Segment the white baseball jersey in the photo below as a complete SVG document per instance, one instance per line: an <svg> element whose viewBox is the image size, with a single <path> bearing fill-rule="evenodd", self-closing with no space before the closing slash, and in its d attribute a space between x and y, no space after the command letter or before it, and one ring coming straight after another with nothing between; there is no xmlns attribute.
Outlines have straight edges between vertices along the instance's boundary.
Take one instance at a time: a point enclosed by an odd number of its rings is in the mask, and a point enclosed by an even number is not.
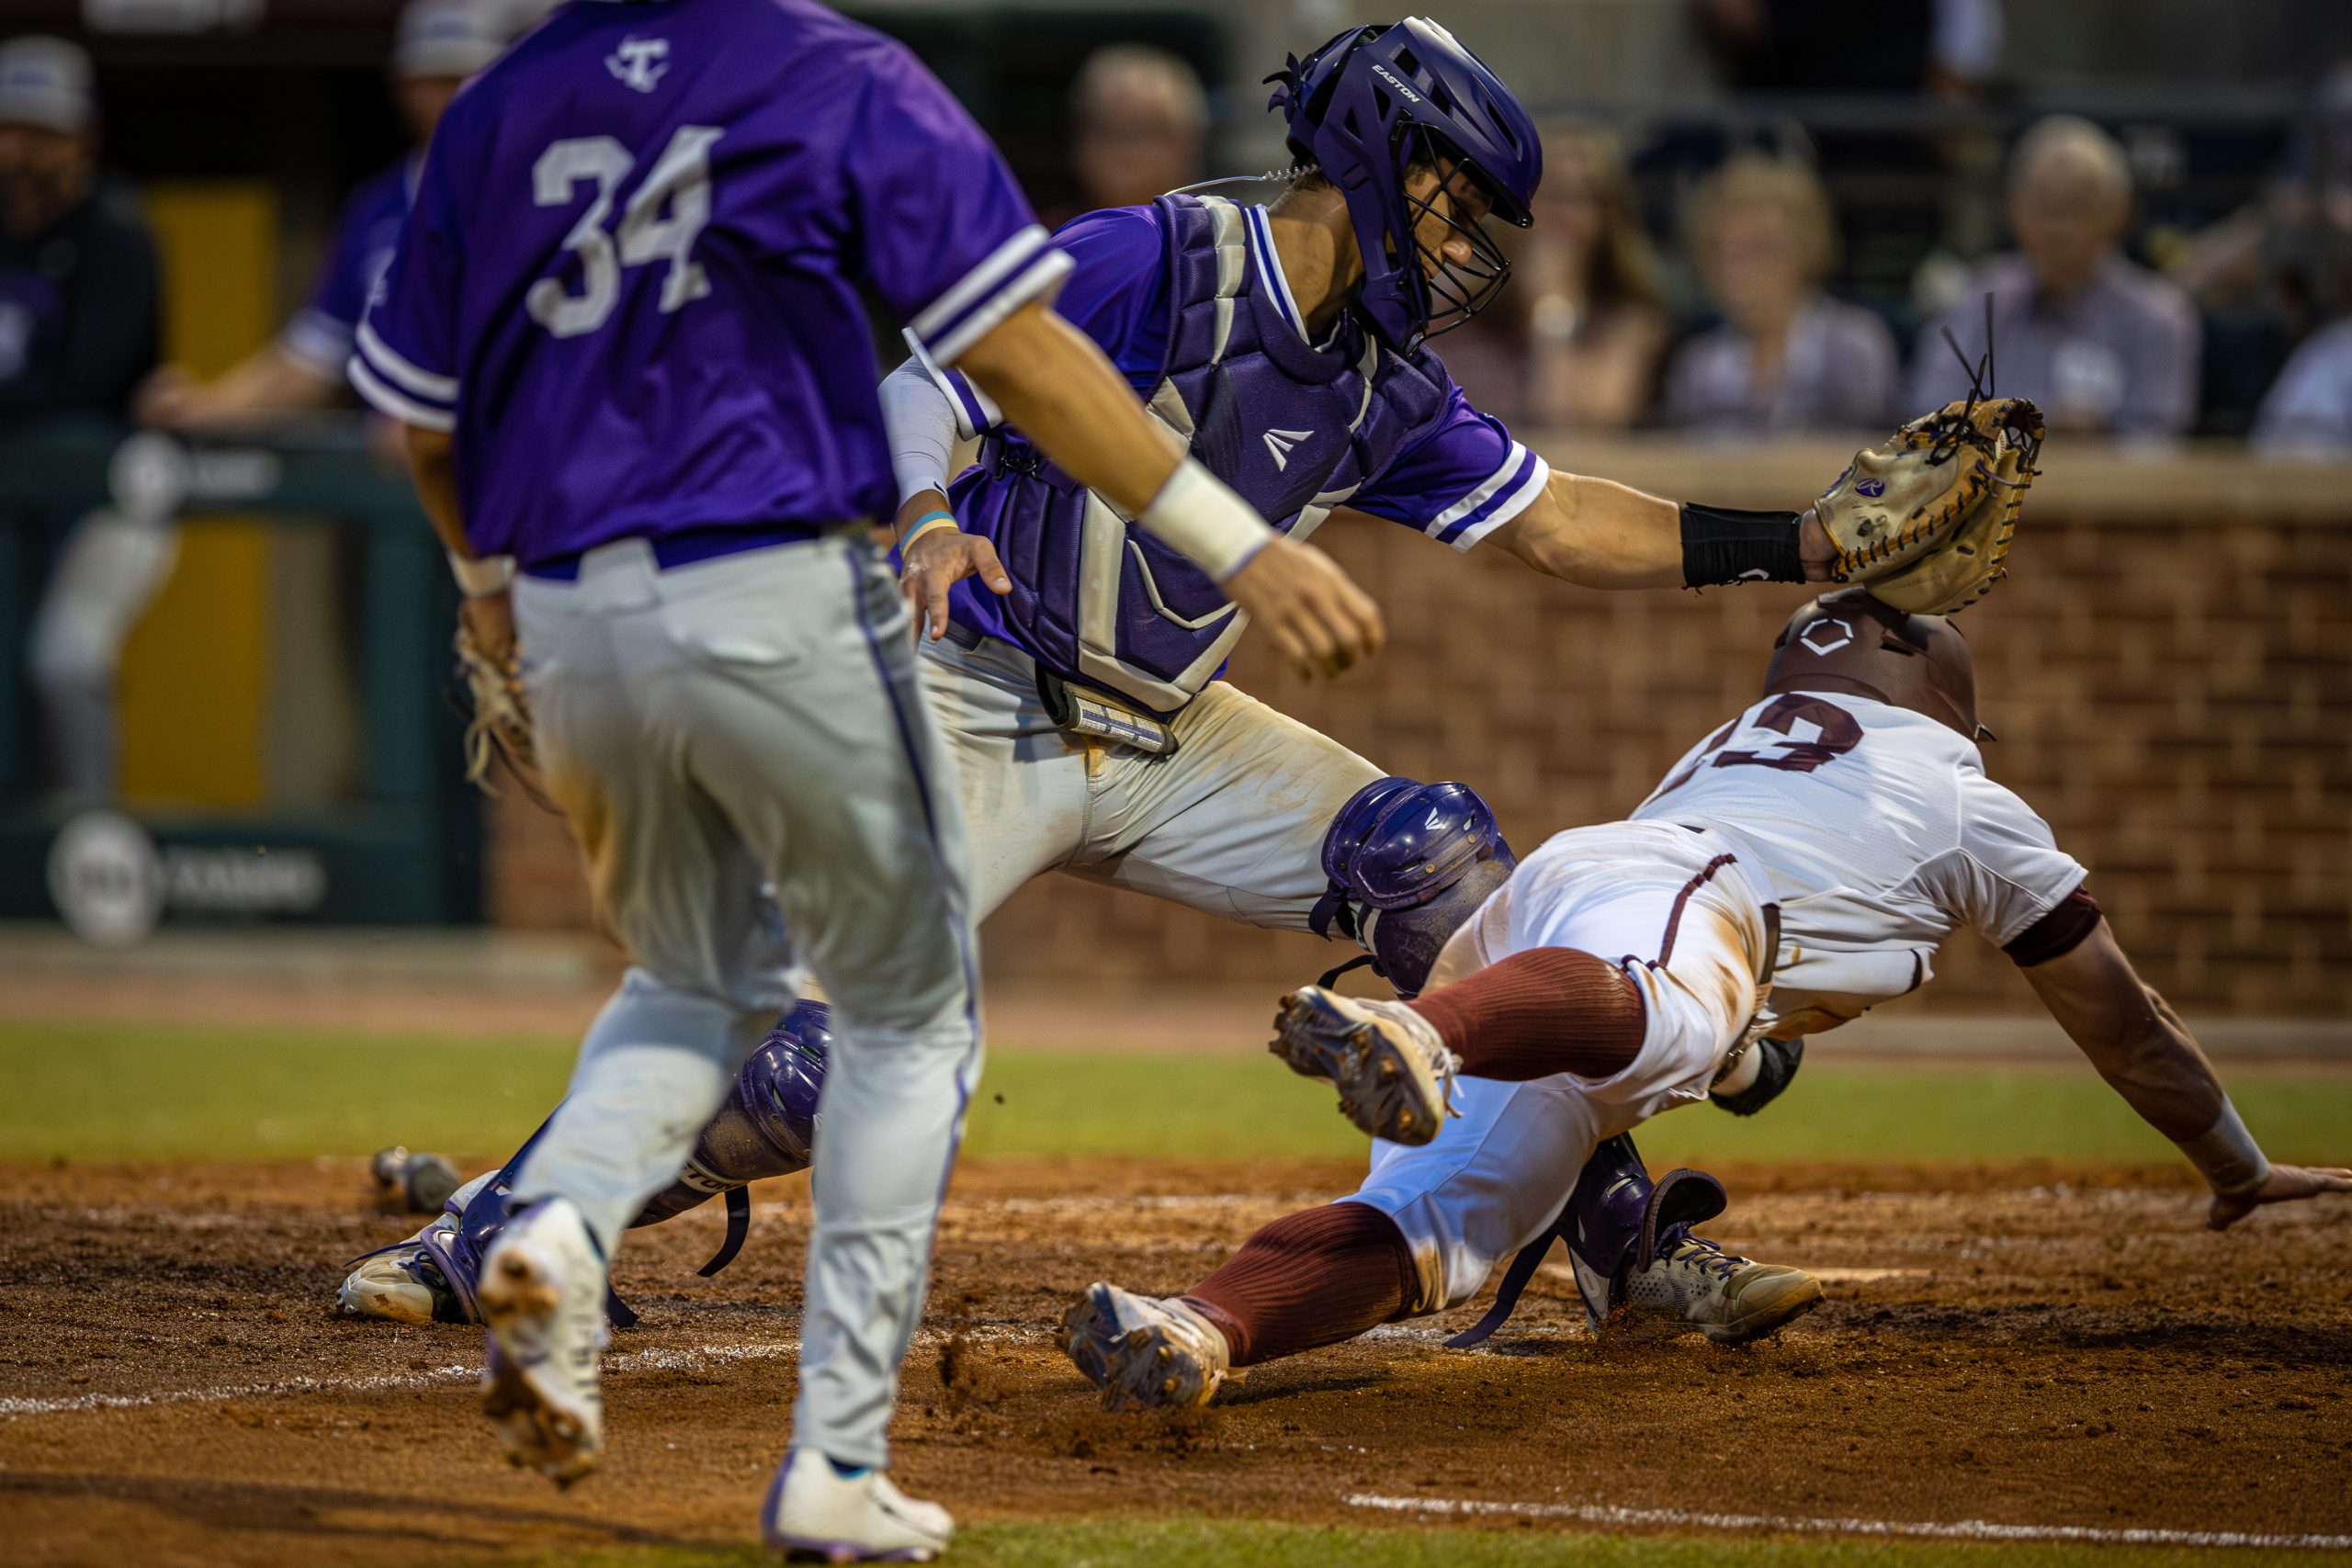
<svg viewBox="0 0 2352 1568"><path fill-rule="evenodd" d="M1968 926L1999 946L2013 941L2084 882L2086 869L2057 847L2049 827L2018 795L1986 777L1977 745L1927 716L1854 694L1795 693L1765 697L1687 754L1634 816L1715 829L1741 846L1738 859L1780 907L1781 944L1770 1007L1778 1019L1804 1024L1791 1033L1830 1027L1927 983L1937 946L1955 929Z"/></svg>

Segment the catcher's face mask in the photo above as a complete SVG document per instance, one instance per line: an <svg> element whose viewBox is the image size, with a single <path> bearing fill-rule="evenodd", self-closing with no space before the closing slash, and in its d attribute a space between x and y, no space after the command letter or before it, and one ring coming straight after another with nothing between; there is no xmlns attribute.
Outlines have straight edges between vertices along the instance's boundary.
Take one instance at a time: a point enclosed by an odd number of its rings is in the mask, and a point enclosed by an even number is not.
<svg viewBox="0 0 2352 1568"><path fill-rule="evenodd" d="M1964 637L1946 616L1904 614L1881 603L1859 587L1826 595L1801 607L1782 628L1766 673L1764 694L1823 690L1856 694L1926 715L1973 741L1992 740L1994 735L1978 719L1973 657Z"/></svg>

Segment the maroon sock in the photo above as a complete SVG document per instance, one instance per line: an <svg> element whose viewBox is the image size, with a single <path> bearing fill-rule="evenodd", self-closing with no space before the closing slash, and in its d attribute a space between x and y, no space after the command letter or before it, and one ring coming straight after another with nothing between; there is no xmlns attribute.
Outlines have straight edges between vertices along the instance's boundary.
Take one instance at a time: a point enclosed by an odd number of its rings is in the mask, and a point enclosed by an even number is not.
<svg viewBox="0 0 2352 1568"><path fill-rule="evenodd" d="M1464 1074L1505 1081L1525 1081L1566 1071L1594 1079L1612 1076L1633 1064L1645 1035L1645 1010L1640 991L1622 970L1592 953L1569 948L1537 948L1518 953L1453 985L1431 990L1407 1004L1432 1022L1448 1047L1463 1058Z"/></svg>
<svg viewBox="0 0 2352 1568"><path fill-rule="evenodd" d="M1183 1297L1211 1319L1227 1337L1235 1366L1247 1366L1349 1339L1402 1312L1417 1280L1410 1250L1391 1217L1364 1204L1342 1201L1287 1215L1261 1229L1230 1258Z"/></svg>

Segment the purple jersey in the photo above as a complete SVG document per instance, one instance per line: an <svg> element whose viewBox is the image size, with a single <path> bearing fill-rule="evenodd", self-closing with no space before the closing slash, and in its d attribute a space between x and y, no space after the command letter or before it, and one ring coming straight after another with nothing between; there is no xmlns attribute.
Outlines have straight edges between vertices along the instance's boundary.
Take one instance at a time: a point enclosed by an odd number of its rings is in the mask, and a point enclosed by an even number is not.
<svg viewBox="0 0 2352 1568"><path fill-rule="evenodd" d="M1348 312L1314 343L1283 276L1262 208L1166 197L1153 207L1102 210L1072 220L1055 238L1075 265L1056 308L1102 346L1155 414L1186 438L1193 454L1279 529L1303 538L1338 505L1365 511L1465 550L1518 514L1544 491L1550 470L1494 419L1475 409L1426 346L1401 358L1378 344ZM1061 674L1107 687L1164 713L1182 705L1218 668L1236 634L1222 592L1193 565L1143 532L1117 533L1080 502L1074 485L1001 424L998 412L962 375L938 372L966 435L989 434L984 465L956 481L954 499L961 526L990 537L1015 586L1004 598L964 581L956 586L952 615L965 628L1013 643Z"/></svg>
<svg viewBox="0 0 2352 1568"><path fill-rule="evenodd" d="M412 203L421 168L416 157L406 157L356 186L340 212L332 245L305 307L288 323L279 339L279 351L323 380L340 380L355 347L355 335L374 288L389 267Z"/></svg>
<svg viewBox="0 0 2352 1568"><path fill-rule="evenodd" d="M867 287L938 362L948 364L1023 303L1050 296L1068 268L984 135L904 48L808 0L577 0L562 6L458 95L439 126L398 253L358 330L351 378L379 409L421 427L455 432L462 512L475 549L559 570L586 548L631 536L696 550L805 536L841 520L888 514L895 498L860 288Z"/></svg>

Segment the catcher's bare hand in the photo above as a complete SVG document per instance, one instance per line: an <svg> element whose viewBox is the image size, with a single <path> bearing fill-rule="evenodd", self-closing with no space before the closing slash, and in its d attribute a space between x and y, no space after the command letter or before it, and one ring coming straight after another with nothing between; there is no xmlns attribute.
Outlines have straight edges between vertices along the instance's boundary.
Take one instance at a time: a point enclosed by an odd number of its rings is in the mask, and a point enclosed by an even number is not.
<svg viewBox="0 0 2352 1568"><path fill-rule="evenodd" d="M989 540L943 525L928 531L904 549L901 565L901 591L906 599L916 637L938 640L947 630L951 586L966 578L976 577L998 595L1009 594L1013 584ZM903 503L897 517L900 538L926 513L950 511L946 496L936 491L926 491Z"/></svg>
<svg viewBox="0 0 2352 1568"><path fill-rule="evenodd" d="M2212 1230L2222 1231L2264 1205L2311 1199L2324 1192L2352 1192L2352 1169L2274 1164L2261 1187L2241 1194L2214 1194L2206 1222Z"/></svg>
<svg viewBox="0 0 2352 1568"><path fill-rule="evenodd" d="M1379 650L1385 642L1385 626L1379 608L1324 551L1278 535L1222 584L1225 593L1269 635L1286 661L1304 677L1335 676Z"/></svg>

